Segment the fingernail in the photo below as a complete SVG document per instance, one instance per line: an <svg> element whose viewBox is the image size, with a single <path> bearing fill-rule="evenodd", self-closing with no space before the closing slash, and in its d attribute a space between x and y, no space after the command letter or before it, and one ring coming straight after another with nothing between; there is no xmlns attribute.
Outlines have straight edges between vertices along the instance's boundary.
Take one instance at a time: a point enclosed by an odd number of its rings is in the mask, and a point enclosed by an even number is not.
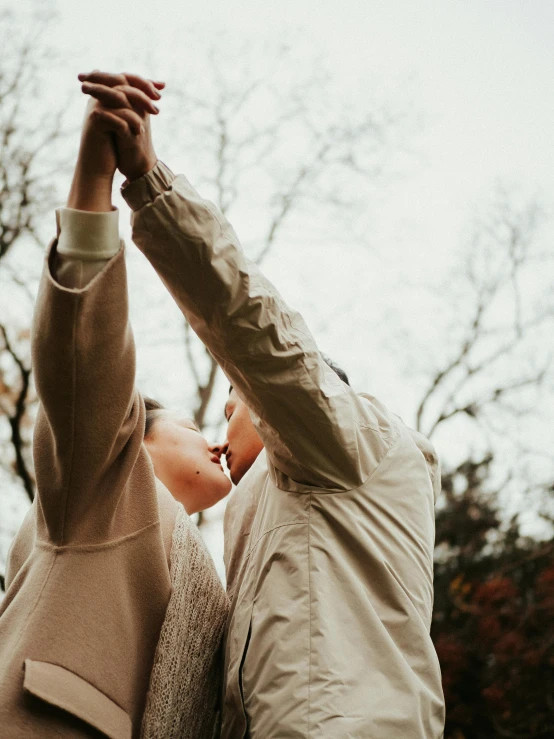
<svg viewBox="0 0 554 739"><path fill-rule="evenodd" d="M152 107L155 112L158 113L160 112L158 107L156 105L152 104Z"/></svg>

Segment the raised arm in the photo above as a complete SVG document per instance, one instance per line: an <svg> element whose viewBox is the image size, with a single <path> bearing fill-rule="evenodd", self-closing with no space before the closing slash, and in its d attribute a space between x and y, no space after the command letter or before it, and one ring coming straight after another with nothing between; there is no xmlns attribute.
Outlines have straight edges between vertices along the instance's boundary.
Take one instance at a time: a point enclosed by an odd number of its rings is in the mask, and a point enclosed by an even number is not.
<svg viewBox="0 0 554 739"><path fill-rule="evenodd" d="M286 305L275 288L243 254L233 228L212 203L201 197L183 175L177 177L155 157L145 116L143 136L132 141L120 139L128 160L121 169L132 181L123 188L123 195L132 209L133 239L155 268L196 333L206 345L250 409L281 487L302 484L340 490L357 487L371 474L387 452L394 434L394 422L381 406L357 395L326 366L302 317ZM85 77L84 89L105 104L113 104L126 88L114 74L94 73Z"/></svg>
<svg viewBox="0 0 554 739"><path fill-rule="evenodd" d="M137 457L142 440L142 405L135 391L135 351L128 320L126 277L124 255L118 238L117 215L111 203L112 182L116 165L115 152L110 134L100 129L91 104L85 117L80 150L67 207L57 212L58 236L49 247L35 308L32 343L34 373L40 403L34 437L34 452L37 481L39 527L45 526L48 538L58 546L108 538L113 533L114 515L122 488Z"/></svg>
<svg viewBox="0 0 554 739"><path fill-rule="evenodd" d="M132 208L133 239L151 262L195 331L209 349L254 415L254 421L276 472L297 483L340 490L358 486L371 474L387 451L392 430L388 413L352 391L326 364L301 316L287 306L275 288L243 254L234 230L213 204L203 199L183 176L175 177L161 162L152 171L123 189L123 195ZM280 487L289 487L286 479L278 479Z"/></svg>

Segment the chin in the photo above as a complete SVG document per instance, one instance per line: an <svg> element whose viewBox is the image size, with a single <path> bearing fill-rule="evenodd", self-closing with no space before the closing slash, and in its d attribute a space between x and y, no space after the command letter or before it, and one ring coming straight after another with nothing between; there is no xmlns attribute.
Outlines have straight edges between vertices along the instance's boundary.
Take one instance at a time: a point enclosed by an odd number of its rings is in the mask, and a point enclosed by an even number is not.
<svg viewBox="0 0 554 739"><path fill-rule="evenodd" d="M218 500L220 500L224 498L231 492L233 481L228 478L226 478L227 481L225 485L222 489L222 493L219 498Z"/></svg>
<svg viewBox="0 0 554 739"><path fill-rule="evenodd" d="M208 490L201 491L197 491L192 495L189 487L185 488L180 495L173 496L182 503L186 511L189 516L209 509L228 495L231 489L231 481L225 476L223 481L219 480L211 484Z"/></svg>
<svg viewBox="0 0 554 739"><path fill-rule="evenodd" d="M232 487L231 480L225 476L225 481L219 482L211 488L210 492L206 495L204 500L201 501L201 505L198 510L207 510L212 507L227 496L230 492Z"/></svg>
<svg viewBox="0 0 554 739"><path fill-rule="evenodd" d="M231 480L234 485L238 485L244 475L244 471L239 469L235 469L237 470L230 470L230 474Z"/></svg>

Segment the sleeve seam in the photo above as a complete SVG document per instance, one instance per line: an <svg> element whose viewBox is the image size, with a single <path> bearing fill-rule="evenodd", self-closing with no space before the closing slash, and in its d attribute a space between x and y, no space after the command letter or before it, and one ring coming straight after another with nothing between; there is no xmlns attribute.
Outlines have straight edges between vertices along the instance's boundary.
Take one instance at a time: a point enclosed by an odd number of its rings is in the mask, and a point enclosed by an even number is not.
<svg viewBox="0 0 554 739"><path fill-rule="evenodd" d="M77 322L81 300L80 294L75 302L72 332L73 330L73 351L72 386L71 407L71 449L70 462L63 500L60 539L62 547L65 537L65 531L67 515L67 506L70 488L73 477L75 454L75 432L77 381Z"/></svg>
<svg viewBox="0 0 554 739"><path fill-rule="evenodd" d="M273 484L282 492L297 495L321 494L322 495L341 495L347 493L353 492L365 486L378 471L385 462L391 453L396 447L399 441L400 433L395 430L395 433L391 433L388 438L394 437L392 442L383 456L375 468L357 485L347 488L339 490L331 490L327 488L318 486L313 486L306 484L298 483L277 468L274 464L270 462L271 466L278 470L280 475L282 475L296 484L308 488L305 490L289 490L280 486L272 479Z"/></svg>

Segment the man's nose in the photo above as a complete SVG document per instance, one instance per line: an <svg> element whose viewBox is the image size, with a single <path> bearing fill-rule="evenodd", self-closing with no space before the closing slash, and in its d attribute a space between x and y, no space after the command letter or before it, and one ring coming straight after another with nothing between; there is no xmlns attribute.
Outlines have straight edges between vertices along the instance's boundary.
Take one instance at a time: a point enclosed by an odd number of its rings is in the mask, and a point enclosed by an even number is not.
<svg viewBox="0 0 554 739"><path fill-rule="evenodd" d="M222 443L209 446L209 450L213 453L219 458L227 453L228 447L229 445L227 439Z"/></svg>

